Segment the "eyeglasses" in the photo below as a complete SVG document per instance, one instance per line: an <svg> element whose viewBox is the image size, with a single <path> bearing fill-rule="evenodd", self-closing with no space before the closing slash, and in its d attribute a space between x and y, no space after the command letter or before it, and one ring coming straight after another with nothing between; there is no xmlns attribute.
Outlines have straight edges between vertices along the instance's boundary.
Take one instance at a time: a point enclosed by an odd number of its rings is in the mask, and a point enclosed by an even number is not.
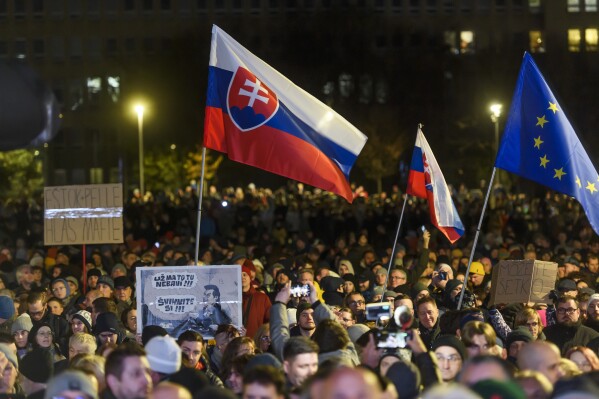
<svg viewBox="0 0 599 399"><path fill-rule="evenodd" d="M260 339L261 341L266 342L270 342L271 340L270 336L262 336Z"/></svg>
<svg viewBox="0 0 599 399"><path fill-rule="evenodd" d="M353 301L349 302L350 305L355 306L365 305L365 301L361 300L357 300L359 301Z"/></svg>
<svg viewBox="0 0 599 399"><path fill-rule="evenodd" d="M405 280L406 278L407 277L399 276L390 276L390 279L395 280L393 279Z"/></svg>
<svg viewBox="0 0 599 399"><path fill-rule="evenodd" d="M41 331L37 333L38 336L45 337L51 337L53 335L52 332L43 332Z"/></svg>
<svg viewBox="0 0 599 399"><path fill-rule="evenodd" d="M578 310L578 308L558 308L557 311L558 314L572 314Z"/></svg>
<svg viewBox="0 0 599 399"><path fill-rule="evenodd" d="M458 362L456 361L461 361L461 357L458 355L452 355L445 357L443 355L437 354L436 357L439 362L442 362L447 361L451 363Z"/></svg>
<svg viewBox="0 0 599 399"><path fill-rule="evenodd" d="M43 315L45 310L41 310L39 311L28 311L28 314L31 316L41 316Z"/></svg>

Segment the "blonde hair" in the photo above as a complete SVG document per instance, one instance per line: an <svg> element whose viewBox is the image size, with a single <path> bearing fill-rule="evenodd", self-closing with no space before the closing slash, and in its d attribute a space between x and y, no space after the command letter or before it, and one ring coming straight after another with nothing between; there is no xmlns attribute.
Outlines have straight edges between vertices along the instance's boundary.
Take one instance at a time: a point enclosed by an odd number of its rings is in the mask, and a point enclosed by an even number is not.
<svg viewBox="0 0 599 399"><path fill-rule="evenodd" d="M97 348L96 338L92 335L87 333L79 332L72 335L69 339L69 347L75 344L78 344L84 347L87 354L94 354Z"/></svg>

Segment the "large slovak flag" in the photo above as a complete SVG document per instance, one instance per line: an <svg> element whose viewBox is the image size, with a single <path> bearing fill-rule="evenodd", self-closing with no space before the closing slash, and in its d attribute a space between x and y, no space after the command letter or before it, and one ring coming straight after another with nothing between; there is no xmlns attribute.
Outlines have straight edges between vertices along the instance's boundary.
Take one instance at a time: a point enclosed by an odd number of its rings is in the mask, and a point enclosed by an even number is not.
<svg viewBox="0 0 599 399"><path fill-rule="evenodd" d="M448 239L452 243L458 240L464 233L464 227L454 205L451 195L440 168L424 135L419 127L415 147L413 153L408 181L407 193L421 198L428 199L431 221Z"/></svg>
<svg viewBox="0 0 599 399"><path fill-rule="evenodd" d="M251 53L218 27L213 25L204 131L204 146L227 154L231 160L250 165L336 193L351 202L353 198L349 182L350 171L367 140L366 136L327 106L294 84L281 74Z"/></svg>

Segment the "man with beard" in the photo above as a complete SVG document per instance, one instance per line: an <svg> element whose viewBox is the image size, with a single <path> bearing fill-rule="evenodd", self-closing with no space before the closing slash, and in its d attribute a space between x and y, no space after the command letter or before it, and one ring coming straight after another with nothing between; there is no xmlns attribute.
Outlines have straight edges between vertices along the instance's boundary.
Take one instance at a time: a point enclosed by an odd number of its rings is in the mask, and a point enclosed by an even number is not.
<svg viewBox="0 0 599 399"><path fill-rule="evenodd" d="M590 296L588 301L587 312L587 318L583 325L591 328L599 333L599 294L594 294Z"/></svg>
<svg viewBox="0 0 599 399"><path fill-rule="evenodd" d="M566 354L567 350L574 346L586 346L592 340L599 337L599 333L589 327L582 325L580 318L579 302L572 296L561 296L556 305L557 324L546 328L544 332L548 341L555 343L559 348L562 354Z"/></svg>

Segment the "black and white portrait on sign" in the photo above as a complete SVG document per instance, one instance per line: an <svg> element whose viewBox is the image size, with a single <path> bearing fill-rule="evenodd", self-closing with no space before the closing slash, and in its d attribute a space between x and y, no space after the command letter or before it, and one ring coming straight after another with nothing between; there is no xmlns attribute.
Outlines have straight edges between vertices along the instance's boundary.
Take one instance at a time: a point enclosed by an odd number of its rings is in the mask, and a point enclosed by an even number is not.
<svg viewBox="0 0 599 399"><path fill-rule="evenodd" d="M142 316L142 322L138 324L138 334L147 325L158 325L166 329L170 335L176 338L181 333L187 330L193 330L199 332L207 339L212 338L219 324L232 324L239 328L241 327L241 269L239 265L221 266L192 266L148 267L136 268L137 282L136 286L138 302L138 311Z"/></svg>

